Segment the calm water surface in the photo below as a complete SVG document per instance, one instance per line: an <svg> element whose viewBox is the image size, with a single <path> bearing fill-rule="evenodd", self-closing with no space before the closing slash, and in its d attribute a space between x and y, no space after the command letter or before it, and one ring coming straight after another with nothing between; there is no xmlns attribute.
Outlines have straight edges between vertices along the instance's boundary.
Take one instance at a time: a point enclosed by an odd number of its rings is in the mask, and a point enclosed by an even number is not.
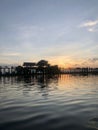
<svg viewBox="0 0 98 130"><path fill-rule="evenodd" d="M27 77L1 77L0 80L0 130L98 130L98 76L91 75L89 76L82 76L62 75L60 76L55 76L51 77L47 76Z"/></svg>

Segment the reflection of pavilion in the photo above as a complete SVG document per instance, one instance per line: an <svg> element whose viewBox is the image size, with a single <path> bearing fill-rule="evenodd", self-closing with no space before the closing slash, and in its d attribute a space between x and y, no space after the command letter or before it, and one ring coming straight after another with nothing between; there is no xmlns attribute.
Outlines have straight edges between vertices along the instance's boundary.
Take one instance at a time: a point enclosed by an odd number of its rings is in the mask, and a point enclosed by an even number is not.
<svg viewBox="0 0 98 130"><path fill-rule="evenodd" d="M55 85L54 84L56 84L57 87L58 85L57 86L58 82L58 77L59 79L58 75L53 76L55 75L33 75L35 76L30 76L24 77L26 76L21 76L21 79L20 76L17 76L16 79L18 83L21 83L22 82L24 89L19 88L21 89L21 91L22 89L24 94L26 93L27 95L27 93L32 91L33 90L37 93L46 98L51 92L52 91L58 88L53 86ZM25 91L23 90L25 90L27 91Z"/></svg>

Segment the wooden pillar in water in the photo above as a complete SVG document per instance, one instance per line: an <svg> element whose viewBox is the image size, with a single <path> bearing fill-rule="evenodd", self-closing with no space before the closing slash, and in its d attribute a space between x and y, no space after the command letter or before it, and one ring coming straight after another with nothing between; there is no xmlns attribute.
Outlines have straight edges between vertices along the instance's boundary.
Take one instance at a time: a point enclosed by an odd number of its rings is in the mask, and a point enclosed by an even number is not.
<svg viewBox="0 0 98 130"><path fill-rule="evenodd" d="M0 75L2 75L2 67L0 67Z"/></svg>
<svg viewBox="0 0 98 130"><path fill-rule="evenodd" d="M8 68L8 74L10 74L10 68Z"/></svg>
<svg viewBox="0 0 98 130"><path fill-rule="evenodd" d="M5 76L5 66L3 69L3 73Z"/></svg>
<svg viewBox="0 0 98 130"><path fill-rule="evenodd" d="M13 74L13 66L11 66L11 74Z"/></svg>

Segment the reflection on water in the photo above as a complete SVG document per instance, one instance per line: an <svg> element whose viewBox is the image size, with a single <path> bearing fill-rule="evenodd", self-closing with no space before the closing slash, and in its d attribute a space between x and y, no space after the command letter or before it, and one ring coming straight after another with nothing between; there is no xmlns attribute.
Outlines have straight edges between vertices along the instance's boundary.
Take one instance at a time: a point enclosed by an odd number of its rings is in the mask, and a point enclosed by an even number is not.
<svg viewBox="0 0 98 130"><path fill-rule="evenodd" d="M90 130L97 130L98 128L98 76L91 75L81 76L75 75L77 76L69 75L58 75L52 76L46 75L48 76L36 75L38 76L30 77L1 77L0 80L0 130L29 130L33 129L40 130Z"/></svg>
<svg viewBox="0 0 98 130"><path fill-rule="evenodd" d="M97 130L98 130L98 118L94 117L96 118L92 118L89 122L89 127L94 128Z"/></svg>

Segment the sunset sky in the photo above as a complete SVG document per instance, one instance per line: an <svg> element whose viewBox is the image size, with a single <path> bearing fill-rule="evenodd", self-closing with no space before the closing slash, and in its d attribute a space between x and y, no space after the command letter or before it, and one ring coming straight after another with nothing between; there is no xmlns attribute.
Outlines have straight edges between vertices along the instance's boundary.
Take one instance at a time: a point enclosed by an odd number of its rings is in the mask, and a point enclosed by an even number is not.
<svg viewBox="0 0 98 130"><path fill-rule="evenodd" d="M60 66L66 67L79 66L98 67L98 0L0 0L0 64L21 64L25 61L36 62L42 59L48 60L52 64L57 64Z"/></svg>

